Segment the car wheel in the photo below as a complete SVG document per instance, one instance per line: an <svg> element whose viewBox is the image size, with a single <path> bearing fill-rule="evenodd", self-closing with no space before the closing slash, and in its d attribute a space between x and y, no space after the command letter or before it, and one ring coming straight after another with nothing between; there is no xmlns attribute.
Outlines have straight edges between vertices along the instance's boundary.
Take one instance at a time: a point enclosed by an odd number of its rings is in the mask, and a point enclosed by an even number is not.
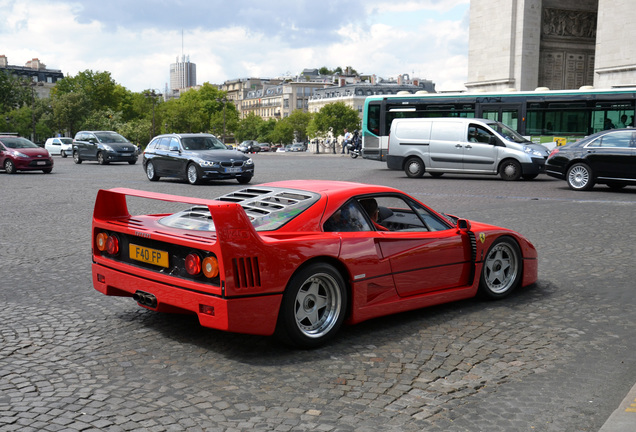
<svg viewBox="0 0 636 432"><path fill-rule="evenodd" d="M154 165L152 162L148 162L146 166L146 172L147 178L151 181L155 181L159 180L160 177L157 175L155 170Z"/></svg>
<svg viewBox="0 0 636 432"><path fill-rule="evenodd" d="M236 177L237 181L241 184L246 184L250 182L252 178L251 176L240 176Z"/></svg>
<svg viewBox="0 0 636 432"><path fill-rule="evenodd" d="M535 179L538 175L539 174L525 174L527 175L522 175L523 179L526 180L531 180Z"/></svg>
<svg viewBox="0 0 636 432"><path fill-rule="evenodd" d="M65 151L61 151L61 156L62 158L66 158L67 156L66 152Z"/></svg>
<svg viewBox="0 0 636 432"><path fill-rule="evenodd" d="M410 157L406 162L404 168L405 173L408 177L413 178L417 178L422 177L425 171L425 166L421 159L414 157Z"/></svg>
<svg viewBox="0 0 636 432"><path fill-rule="evenodd" d="M81 157L80 159L79 152L77 151L73 151L73 159L75 164L81 164L82 162Z"/></svg>
<svg viewBox="0 0 636 432"><path fill-rule="evenodd" d="M9 159L6 159L4 164L4 168L7 174L14 174L16 173L16 169L15 165L13 161Z"/></svg>
<svg viewBox="0 0 636 432"><path fill-rule="evenodd" d="M41 170L44 172L42 173L48 174L52 172L52 168L48 168Z"/></svg>
<svg viewBox="0 0 636 432"><path fill-rule="evenodd" d="M583 163L576 163L569 168L567 172L566 179L568 184L571 189L578 191L583 191L590 190L594 185L593 175L591 168L587 164Z"/></svg>
<svg viewBox="0 0 636 432"><path fill-rule="evenodd" d="M98 152L97 156L97 160L98 164L103 165L107 165L108 163L108 162L105 157L104 158L103 152Z"/></svg>
<svg viewBox="0 0 636 432"><path fill-rule="evenodd" d="M521 178L522 173L521 164L517 161L513 159L509 159L504 161L500 167L499 173L502 179L508 181L515 181Z"/></svg>
<svg viewBox="0 0 636 432"><path fill-rule="evenodd" d="M127 162L131 165L135 165L137 162L137 160L132 160Z"/></svg>
<svg viewBox="0 0 636 432"><path fill-rule="evenodd" d="M505 297L519 284L522 274L522 261L520 249L517 243L512 239L508 237L502 237L494 242L488 251L484 260L479 288L481 294L487 298L496 299Z"/></svg>
<svg viewBox="0 0 636 432"><path fill-rule="evenodd" d="M197 165L193 163L189 163L187 167L186 172L188 182L193 185L202 183L201 182L201 177L199 171L199 169Z"/></svg>
<svg viewBox="0 0 636 432"><path fill-rule="evenodd" d="M312 348L322 345L335 335L344 321L347 308L348 296L344 280L339 272L331 265L324 263L314 263L295 274L290 280L282 301L276 333L277 337L288 344L303 348Z"/></svg>
<svg viewBox="0 0 636 432"><path fill-rule="evenodd" d="M438 172L430 172L430 175L434 178L438 178L442 177L444 173Z"/></svg>

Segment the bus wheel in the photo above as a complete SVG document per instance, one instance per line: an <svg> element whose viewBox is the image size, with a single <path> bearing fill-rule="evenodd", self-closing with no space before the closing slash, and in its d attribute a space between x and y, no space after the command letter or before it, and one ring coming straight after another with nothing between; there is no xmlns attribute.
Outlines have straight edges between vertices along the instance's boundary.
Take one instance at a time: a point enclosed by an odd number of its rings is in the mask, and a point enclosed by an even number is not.
<svg viewBox="0 0 636 432"><path fill-rule="evenodd" d="M425 171L425 166L421 159L417 157L410 157L406 162L404 166L404 170L406 175L411 178L417 178L422 177Z"/></svg>
<svg viewBox="0 0 636 432"><path fill-rule="evenodd" d="M522 171L521 166L519 162L513 159L509 159L504 161L500 167L499 172L502 179L508 181L515 181L519 179L522 175Z"/></svg>

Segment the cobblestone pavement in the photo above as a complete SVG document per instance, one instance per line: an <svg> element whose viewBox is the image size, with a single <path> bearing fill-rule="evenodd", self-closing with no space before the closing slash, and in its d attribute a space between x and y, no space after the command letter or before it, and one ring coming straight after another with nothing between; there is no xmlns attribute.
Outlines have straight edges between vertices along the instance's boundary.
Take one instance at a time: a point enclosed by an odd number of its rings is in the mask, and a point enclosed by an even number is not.
<svg viewBox="0 0 636 432"><path fill-rule="evenodd" d="M597 431L636 381L635 246L636 187L617 193L601 186L588 193L571 192L564 183L541 175L536 181L504 182L496 178L449 176L409 180L399 172L386 170L384 164L346 157L298 155L255 155L257 171L253 184L285 178L321 178L359 181L391 185L407 191L438 210L515 229L530 239L540 252L540 282L501 301L470 300L391 316L344 328L334 342L317 350L301 351L288 349L269 338L226 333L201 327L193 316L154 313L140 308L130 299L103 296L92 288L90 266L90 218L97 189L121 186L193 196L213 197L240 187L236 181L197 186L171 181L147 182L140 166L76 164L56 156L53 174L0 174L0 431L140 431L573 431Z"/></svg>

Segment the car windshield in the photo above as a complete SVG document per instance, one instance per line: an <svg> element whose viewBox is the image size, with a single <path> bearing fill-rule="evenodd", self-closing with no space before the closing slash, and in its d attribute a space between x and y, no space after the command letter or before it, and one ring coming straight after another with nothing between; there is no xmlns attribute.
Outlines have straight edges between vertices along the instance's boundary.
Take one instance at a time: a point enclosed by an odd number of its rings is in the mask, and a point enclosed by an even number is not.
<svg viewBox="0 0 636 432"><path fill-rule="evenodd" d="M182 138L182 145L185 150L215 150L228 149L221 141L214 137L210 136L202 136L200 137L186 137Z"/></svg>
<svg viewBox="0 0 636 432"><path fill-rule="evenodd" d="M128 143L128 140L122 136L114 132L96 132L95 135L99 141L99 142L106 143Z"/></svg>
<svg viewBox="0 0 636 432"><path fill-rule="evenodd" d="M521 143L525 144L530 142L514 130L507 126L501 123L497 122L487 123L487 124L506 139L513 142L517 143Z"/></svg>
<svg viewBox="0 0 636 432"><path fill-rule="evenodd" d="M0 140L6 147L15 149L34 148L38 148L38 146L27 139L20 137L11 137L7 138L0 138Z"/></svg>

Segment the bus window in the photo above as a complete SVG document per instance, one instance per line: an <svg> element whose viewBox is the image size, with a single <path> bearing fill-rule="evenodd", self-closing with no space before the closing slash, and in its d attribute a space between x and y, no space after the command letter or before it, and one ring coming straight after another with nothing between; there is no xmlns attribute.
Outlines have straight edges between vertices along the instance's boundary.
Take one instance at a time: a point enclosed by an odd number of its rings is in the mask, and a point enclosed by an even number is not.
<svg viewBox="0 0 636 432"><path fill-rule="evenodd" d="M380 135L379 124L380 126L380 121L381 105L377 104L369 104L367 112L367 129L372 133L376 135Z"/></svg>

